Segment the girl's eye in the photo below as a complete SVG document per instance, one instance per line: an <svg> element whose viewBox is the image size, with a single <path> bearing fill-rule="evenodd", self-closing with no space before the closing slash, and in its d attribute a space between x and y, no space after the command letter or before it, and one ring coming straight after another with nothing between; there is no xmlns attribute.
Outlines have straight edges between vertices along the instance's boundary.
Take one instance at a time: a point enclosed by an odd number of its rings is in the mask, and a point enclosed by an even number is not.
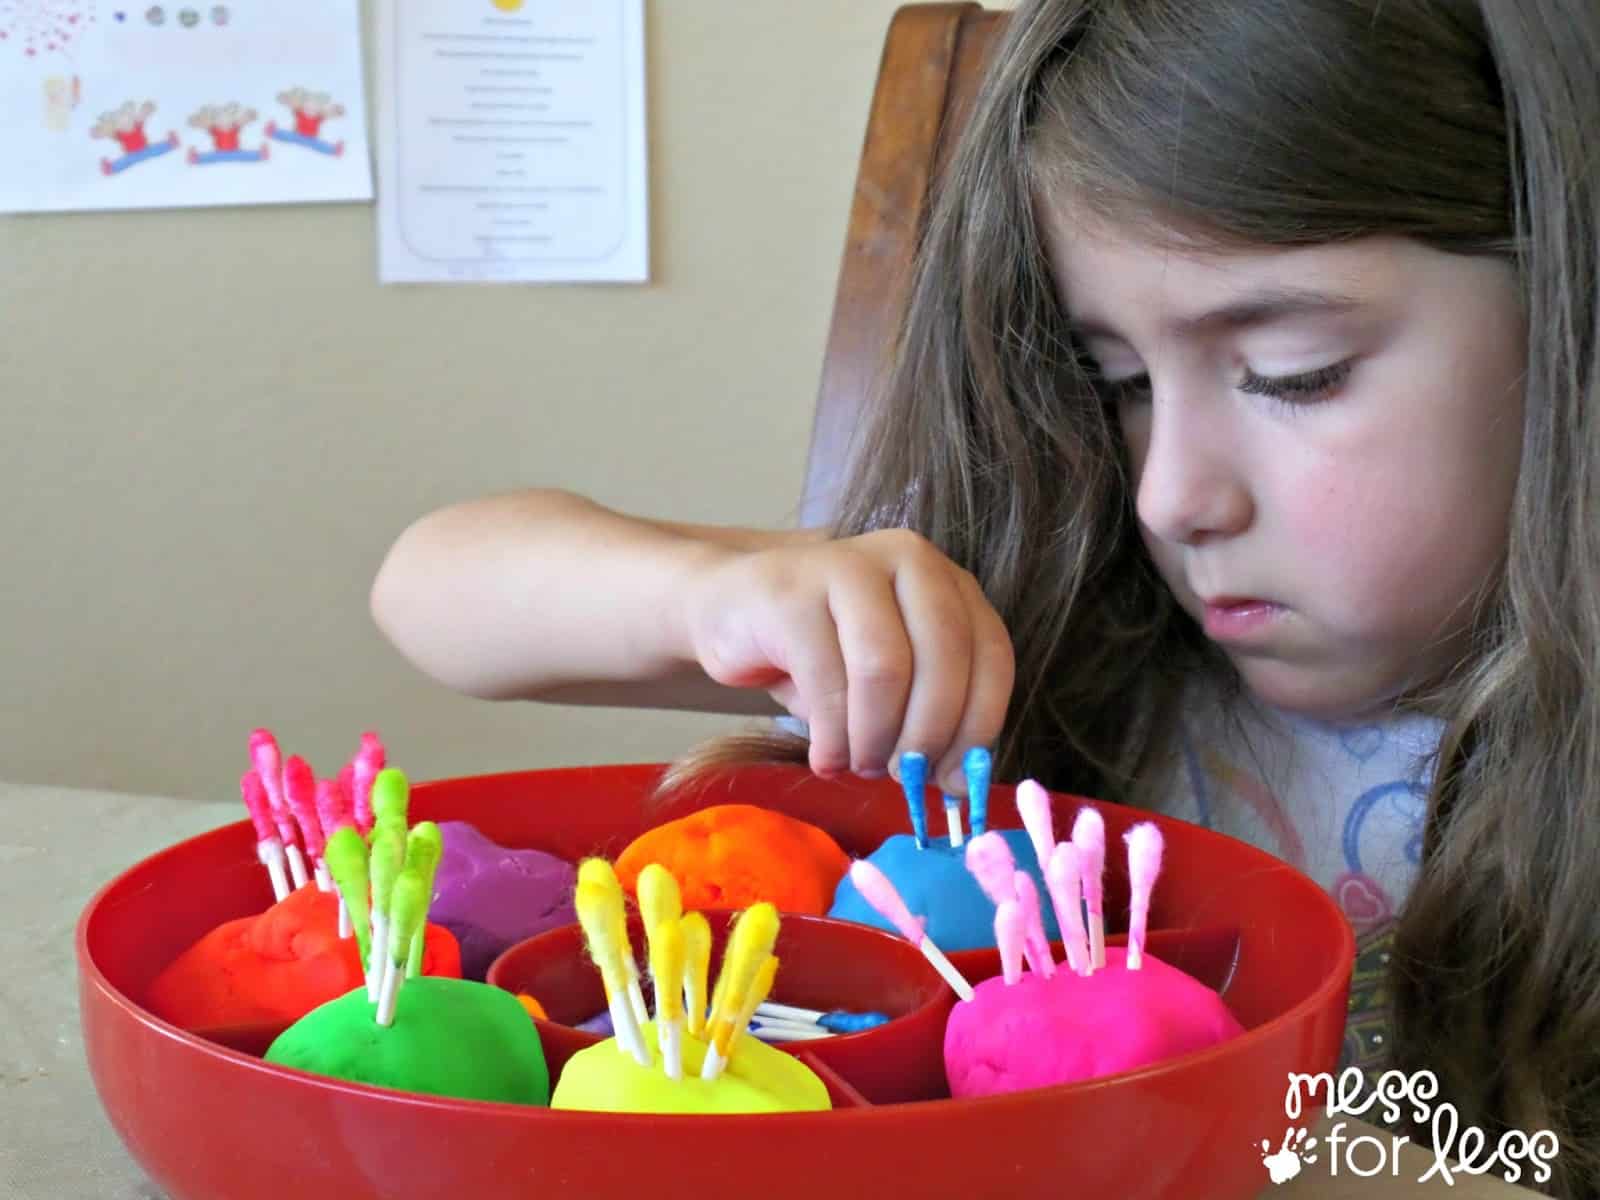
<svg viewBox="0 0 1600 1200"><path fill-rule="evenodd" d="M1247 368L1244 377L1238 385L1239 390L1248 394L1261 395L1293 404L1307 404L1323 399L1347 379L1352 369L1352 363L1347 360L1317 370L1289 376L1261 376Z"/></svg>

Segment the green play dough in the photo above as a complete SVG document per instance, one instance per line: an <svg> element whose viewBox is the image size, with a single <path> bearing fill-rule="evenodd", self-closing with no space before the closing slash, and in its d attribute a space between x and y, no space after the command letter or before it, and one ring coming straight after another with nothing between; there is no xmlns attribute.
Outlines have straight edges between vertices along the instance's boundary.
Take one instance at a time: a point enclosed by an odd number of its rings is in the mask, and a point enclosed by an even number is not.
<svg viewBox="0 0 1600 1200"><path fill-rule="evenodd" d="M479 1100L545 1105L549 1099L549 1074L538 1032L521 1004L508 992L475 981L421 976L405 981L399 992L393 1024L381 1028L364 988L358 988L309 1012L274 1041L264 1057L268 1062L342 1079L410 1091Z"/></svg>
<svg viewBox="0 0 1600 1200"><path fill-rule="evenodd" d="M641 1027L654 1064L646 1069L620 1050L614 1038L586 1048L567 1061L551 1100L551 1108L610 1112L698 1114L721 1114L828 1110L832 1104L822 1079L796 1058L746 1035L736 1039L728 1065L718 1079L707 1083L699 1078L706 1044L685 1034L683 1038L683 1080L670 1080L662 1068L654 1021Z"/></svg>

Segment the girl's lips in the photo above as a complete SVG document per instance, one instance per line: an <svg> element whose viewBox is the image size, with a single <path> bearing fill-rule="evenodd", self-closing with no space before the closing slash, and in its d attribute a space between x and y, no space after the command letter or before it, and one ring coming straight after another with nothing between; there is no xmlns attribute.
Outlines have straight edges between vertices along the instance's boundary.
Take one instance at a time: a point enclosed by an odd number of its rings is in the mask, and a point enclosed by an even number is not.
<svg viewBox="0 0 1600 1200"><path fill-rule="evenodd" d="M1281 606L1260 598L1248 597L1220 596L1204 602L1203 626L1208 637L1218 641L1237 641L1244 640L1266 629L1283 610Z"/></svg>

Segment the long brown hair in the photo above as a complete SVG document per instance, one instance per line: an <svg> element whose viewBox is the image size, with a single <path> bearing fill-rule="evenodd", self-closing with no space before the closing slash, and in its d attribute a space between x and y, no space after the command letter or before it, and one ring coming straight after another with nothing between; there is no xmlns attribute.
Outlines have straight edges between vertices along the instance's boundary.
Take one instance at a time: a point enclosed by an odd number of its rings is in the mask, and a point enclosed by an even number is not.
<svg viewBox="0 0 1600 1200"><path fill-rule="evenodd" d="M1600 424L1595 423L1600 214L1600 5L1578 0L1027 0L1012 14L928 221L892 366L854 457L836 535L893 525L915 528L976 576L1014 637L1017 687L996 754L996 775L1119 800L1163 747L1181 684L1196 668L1221 666L1157 579L1136 534L1118 434L1074 353L1044 255L1034 205L1045 195L1226 244L1295 246L1400 235L1452 253L1502 256L1518 268L1529 331L1523 451L1502 578L1486 581L1472 657L1430 701L1448 717L1429 801L1423 867L1399 921L1393 970L1397 1066L1433 1070L1467 1125L1557 1132L1562 1144L1551 1186L1561 1195L1600 1189L1600 920L1586 878L1600 858ZM689 757L673 781L737 758L798 755L796 742L764 737L710 746Z"/></svg>

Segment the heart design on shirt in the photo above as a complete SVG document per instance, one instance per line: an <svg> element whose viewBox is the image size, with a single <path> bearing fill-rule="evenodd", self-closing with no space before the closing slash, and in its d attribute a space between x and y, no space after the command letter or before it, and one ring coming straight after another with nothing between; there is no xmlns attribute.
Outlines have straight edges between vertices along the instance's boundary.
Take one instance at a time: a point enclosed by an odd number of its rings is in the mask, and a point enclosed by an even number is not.
<svg viewBox="0 0 1600 1200"><path fill-rule="evenodd" d="M1369 876L1359 872L1348 872L1336 879L1330 890L1340 907L1357 931L1363 931L1392 918L1394 909L1391 901L1380 885Z"/></svg>

